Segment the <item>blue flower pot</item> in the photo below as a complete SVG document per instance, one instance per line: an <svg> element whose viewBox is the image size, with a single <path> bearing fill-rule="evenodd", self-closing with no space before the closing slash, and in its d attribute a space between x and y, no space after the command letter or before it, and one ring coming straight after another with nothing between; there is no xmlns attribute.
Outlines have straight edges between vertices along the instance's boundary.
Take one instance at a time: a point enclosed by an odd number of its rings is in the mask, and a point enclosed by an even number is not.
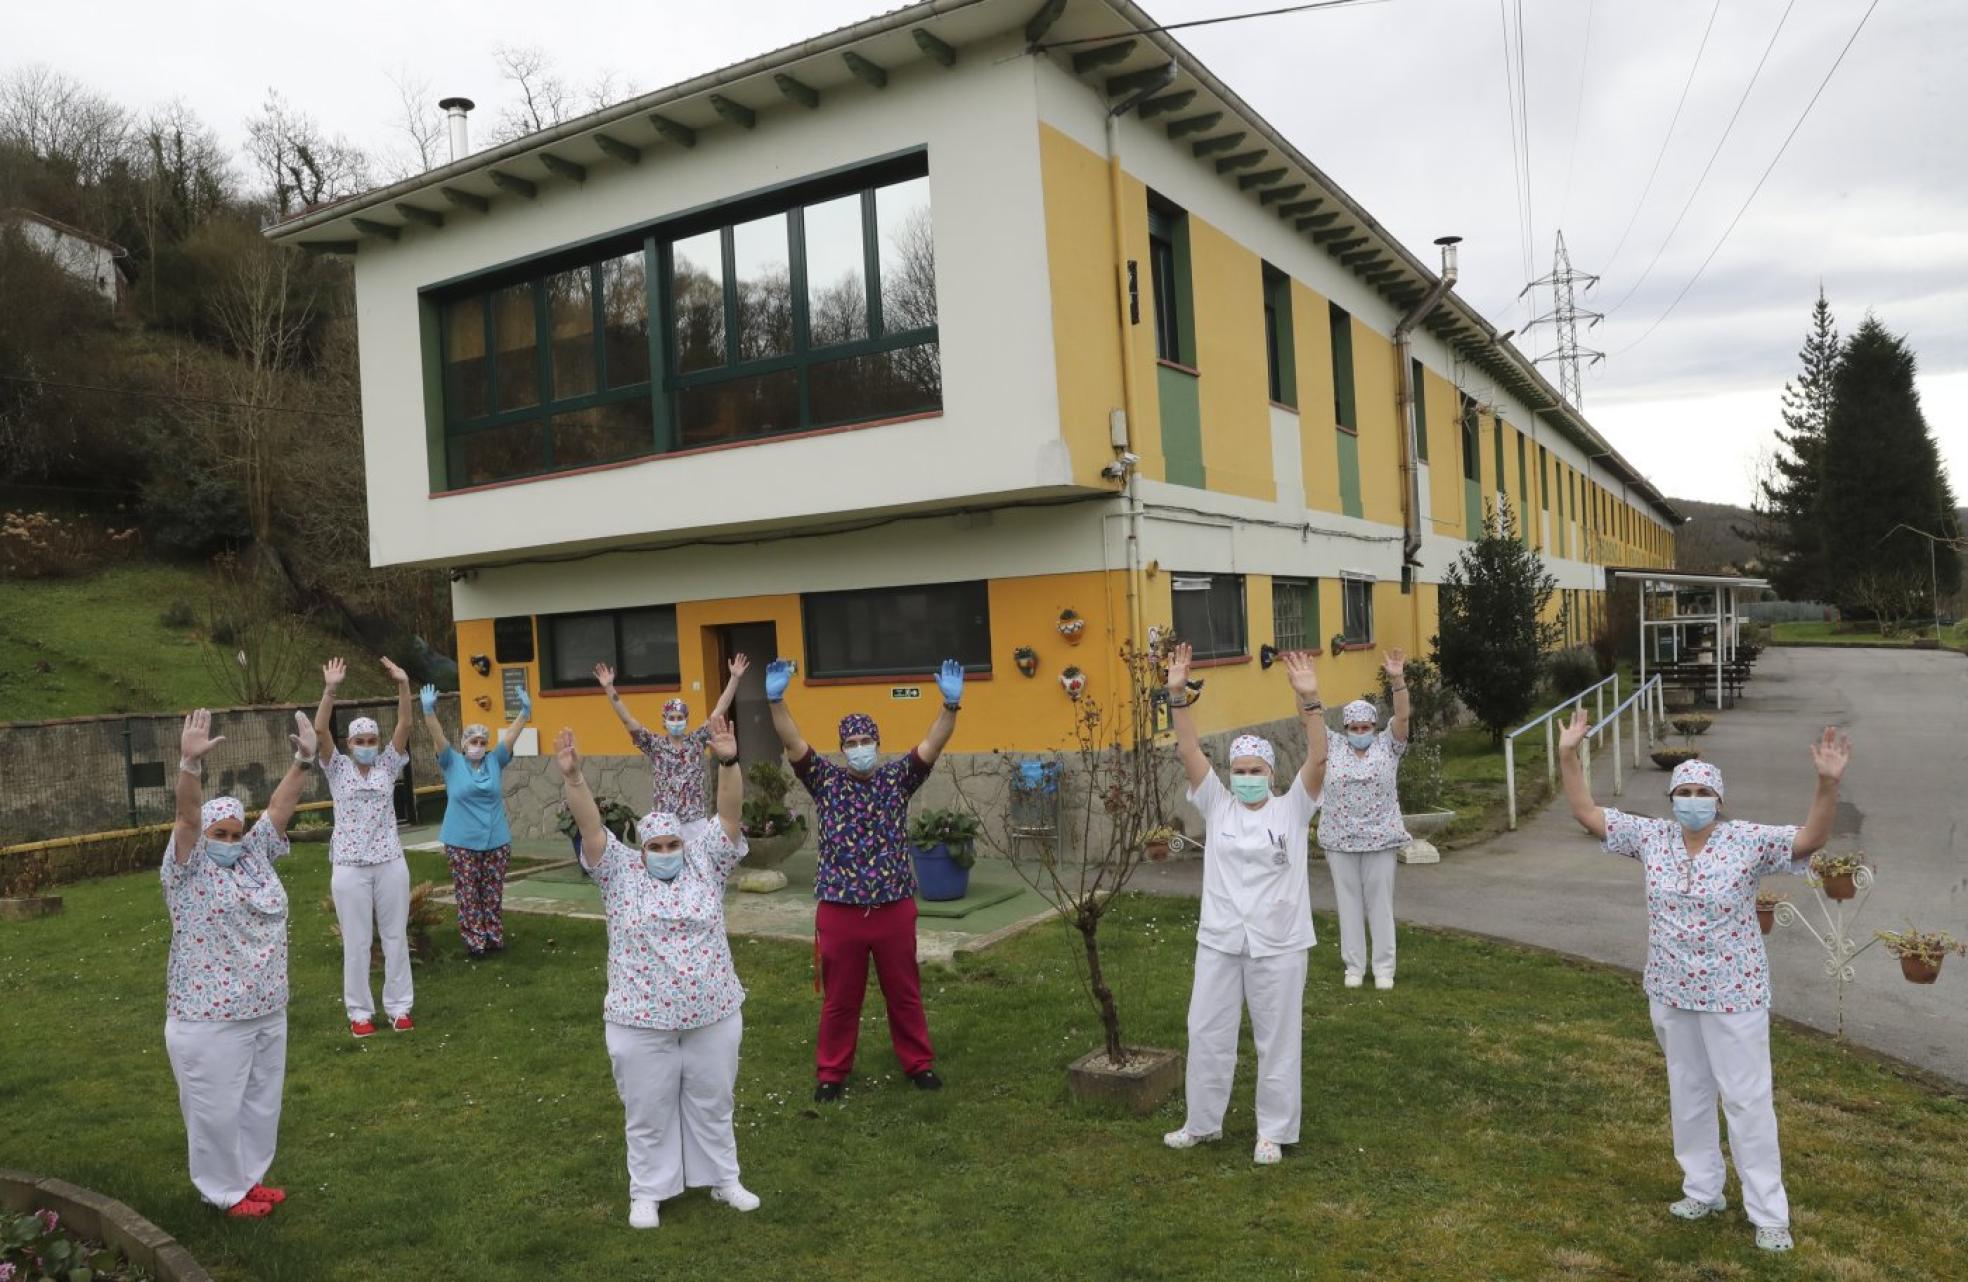
<svg viewBox="0 0 1968 1282"><path fill-rule="evenodd" d="M970 870L955 863L950 856L947 843L938 843L932 847L912 846L912 854L921 898L928 901L945 901L961 899L967 894Z"/></svg>

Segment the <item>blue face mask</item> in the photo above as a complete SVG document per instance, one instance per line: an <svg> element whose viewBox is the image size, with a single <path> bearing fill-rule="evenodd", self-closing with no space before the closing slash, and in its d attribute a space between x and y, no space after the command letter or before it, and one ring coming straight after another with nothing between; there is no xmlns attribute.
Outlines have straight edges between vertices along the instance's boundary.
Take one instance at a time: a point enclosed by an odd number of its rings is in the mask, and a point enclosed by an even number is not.
<svg viewBox="0 0 1968 1282"><path fill-rule="evenodd" d="M684 865L684 856L681 851L665 854L659 854L645 850L644 857L645 866L650 875L667 882L679 875Z"/></svg>
<svg viewBox="0 0 1968 1282"><path fill-rule="evenodd" d="M351 757L358 763L364 765L374 765L380 752L377 746L352 746L350 750Z"/></svg>
<svg viewBox="0 0 1968 1282"><path fill-rule="evenodd" d="M1719 803L1716 797L1673 797L1671 801L1674 817L1686 830L1693 832L1705 829L1715 821Z"/></svg>
<svg viewBox="0 0 1968 1282"><path fill-rule="evenodd" d="M845 757L850 767L857 772L866 773L873 769L879 758L879 747L872 745L859 745L845 749Z"/></svg>
<svg viewBox="0 0 1968 1282"><path fill-rule="evenodd" d="M1264 776L1252 775L1232 775L1231 780L1232 792L1240 802L1251 803L1262 802L1271 796L1270 780Z"/></svg>
<svg viewBox="0 0 1968 1282"><path fill-rule="evenodd" d="M667 733L672 736L682 736L688 731L688 720L677 719L675 720L665 720L664 725Z"/></svg>
<svg viewBox="0 0 1968 1282"><path fill-rule="evenodd" d="M1364 751L1370 748L1377 736L1375 732L1347 732L1346 737L1350 745L1356 750Z"/></svg>
<svg viewBox="0 0 1968 1282"><path fill-rule="evenodd" d="M220 867L230 868L234 866L243 853L243 842L223 842L208 837L205 842L205 852L210 859Z"/></svg>

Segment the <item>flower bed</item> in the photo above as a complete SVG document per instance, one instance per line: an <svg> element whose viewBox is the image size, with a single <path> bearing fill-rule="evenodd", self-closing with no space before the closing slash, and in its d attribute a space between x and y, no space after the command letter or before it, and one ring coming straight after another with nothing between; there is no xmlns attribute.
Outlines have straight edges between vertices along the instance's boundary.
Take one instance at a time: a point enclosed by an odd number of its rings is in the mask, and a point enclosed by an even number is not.
<svg viewBox="0 0 1968 1282"><path fill-rule="evenodd" d="M123 1203L61 1180L40 1178L23 1171L0 1169L0 1211L5 1211L0 1243L0 1279L12 1265L14 1282L46 1275L61 1278L88 1276L96 1282L211 1282L211 1277L175 1240Z"/></svg>

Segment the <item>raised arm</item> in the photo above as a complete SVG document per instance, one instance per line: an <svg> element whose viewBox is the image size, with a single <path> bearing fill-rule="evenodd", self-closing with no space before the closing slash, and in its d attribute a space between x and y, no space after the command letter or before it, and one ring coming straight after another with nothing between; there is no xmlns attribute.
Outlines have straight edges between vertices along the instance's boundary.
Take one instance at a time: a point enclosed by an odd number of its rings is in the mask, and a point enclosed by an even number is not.
<svg viewBox="0 0 1968 1282"><path fill-rule="evenodd" d="M1286 652L1279 656L1294 693L1300 722L1307 746L1306 759L1299 772L1306 791L1316 798L1321 794L1327 763L1328 733L1318 687L1314 657L1306 652Z"/></svg>
<svg viewBox="0 0 1968 1282"><path fill-rule="evenodd" d="M594 674L612 709L627 731L632 734L645 730L640 722L630 713L616 689L614 671L607 663L596 663Z"/></svg>
<svg viewBox="0 0 1968 1282"><path fill-rule="evenodd" d="M1401 649L1395 648L1384 655L1384 670L1389 679L1393 705L1390 729L1392 737L1396 742L1405 744L1409 739L1410 701L1404 674L1405 656Z"/></svg>
<svg viewBox="0 0 1968 1282"><path fill-rule="evenodd" d="M728 716L731 707L735 699L740 679L749 667L749 657L741 653L733 657L728 666L728 679L706 723Z"/></svg>
<svg viewBox="0 0 1968 1282"><path fill-rule="evenodd" d="M736 733L731 723L721 715L711 717L709 724L711 749L717 761L717 818L728 840L735 844L741 839L744 777L739 757Z"/></svg>
<svg viewBox="0 0 1968 1282"><path fill-rule="evenodd" d="M936 682L943 701L942 709L924 738L915 749L916 755L927 765L934 765L953 734L965 684L964 670L961 661L946 658L936 675Z"/></svg>
<svg viewBox="0 0 1968 1282"><path fill-rule="evenodd" d="M1803 861L1823 849L1831 835L1842 777L1850 756L1850 738L1832 727L1826 727L1820 739L1812 745L1811 751L1817 775L1814 794L1806 822L1800 829L1793 847L1793 859Z"/></svg>
<svg viewBox="0 0 1968 1282"><path fill-rule="evenodd" d="M336 754L332 734L332 710L336 691L346 677L346 663L341 657L333 657L322 668L324 690L313 723L320 754L323 760Z"/></svg>
<svg viewBox="0 0 1968 1282"><path fill-rule="evenodd" d="M293 759L268 802L265 814L279 834L284 837L299 800L309 770L316 760L316 733L304 713L297 710L294 714L296 730L289 738L294 747Z"/></svg>
<svg viewBox="0 0 1968 1282"><path fill-rule="evenodd" d="M425 723L437 753L441 756L450 746L442 725L436 714L436 707L439 693L434 685L426 683L419 691L419 698L423 712Z"/></svg>
<svg viewBox="0 0 1968 1282"><path fill-rule="evenodd" d="M1575 710L1572 719L1561 727L1558 746L1559 764L1565 796L1574 817L1590 834L1603 841L1606 835L1605 811L1593 801L1580 757L1579 748L1591 728L1582 704Z"/></svg>
<svg viewBox="0 0 1968 1282"><path fill-rule="evenodd" d="M186 717L181 732L181 757L174 790L173 856L180 866L188 862L201 834L201 810L203 801L202 757L225 738L210 736L210 713L204 709L196 709Z"/></svg>
<svg viewBox="0 0 1968 1282"><path fill-rule="evenodd" d="M783 659L775 659L767 665L765 673L765 688L773 724L789 760L796 762L804 759L810 750L784 702L784 695L790 683L793 672L792 663Z"/></svg>
<svg viewBox="0 0 1968 1282"><path fill-rule="evenodd" d="M529 692L522 686L516 691L519 709L506 731L505 746L510 755L520 735L529 724L532 706Z"/></svg>
<svg viewBox="0 0 1968 1282"><path fill-rule="evenodd" d="M400 755L405 752L412 725L412 693L408 674L400 667L384 656L380 662L386 673L397 684L397 714L390 745Z"/></svg>
<svg viewBox="0 0 1968 1282"><path fill-rule="evenodd" d="M582 839L581 863L590 868L607 850L607 835L597 803L584 777L580 758L571 728L564 728L557 736L555 742L555 757L562 774L564 803L575 820Z"/></svg>
<svg viewBox="0 0 1968 1282"><path fill-rule="evenodd" d="M1192 656L1192 646L1185 642L1174 647L1170 659L1167 680L1167 689L1173 727L1176 733L1178 754L1183 765L1190 789L1199 787L1210 773L1210 763L1201 748L1195 724L1187 706L1190 696L1187 686L1187 678Z"/></svg>

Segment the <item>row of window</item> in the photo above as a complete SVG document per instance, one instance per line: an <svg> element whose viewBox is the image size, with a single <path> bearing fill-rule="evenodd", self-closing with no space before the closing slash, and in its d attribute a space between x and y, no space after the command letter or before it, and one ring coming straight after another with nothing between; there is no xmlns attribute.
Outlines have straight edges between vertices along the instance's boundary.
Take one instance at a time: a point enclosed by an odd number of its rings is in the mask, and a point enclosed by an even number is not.
<svg viewBox="0 0 1968 1282"><path fill-rule="evenodd" d="M451 288L438 298L447 487L457 488L645 456L935 411L942 403L927 157L919 156L662 225L596 249Z"/></svg>
<svg viewBox="0 0 1968 1282"><path fill-rule="evenodd" d="M991 671L991 635L987 582L965 582L808 594L801 597L806 676L821 679L929 673L946 658L957 657L971 673ZM595 664L609 663L622 685L675 685L682 679L676 606L659 606L541 616L538 622L542 687L549 690L593 689ZM1172 625L1203 660L1249 655L1245 576L1232 574L1175 574ZM1282 651L1323 647L1316 579L1272 578L1273 644ZM1372 580L1343 578L1343 643L1365 645L1373 639ZM501 663L530 661L533 633L524 617L496 621L494 643Z"/></svg>

